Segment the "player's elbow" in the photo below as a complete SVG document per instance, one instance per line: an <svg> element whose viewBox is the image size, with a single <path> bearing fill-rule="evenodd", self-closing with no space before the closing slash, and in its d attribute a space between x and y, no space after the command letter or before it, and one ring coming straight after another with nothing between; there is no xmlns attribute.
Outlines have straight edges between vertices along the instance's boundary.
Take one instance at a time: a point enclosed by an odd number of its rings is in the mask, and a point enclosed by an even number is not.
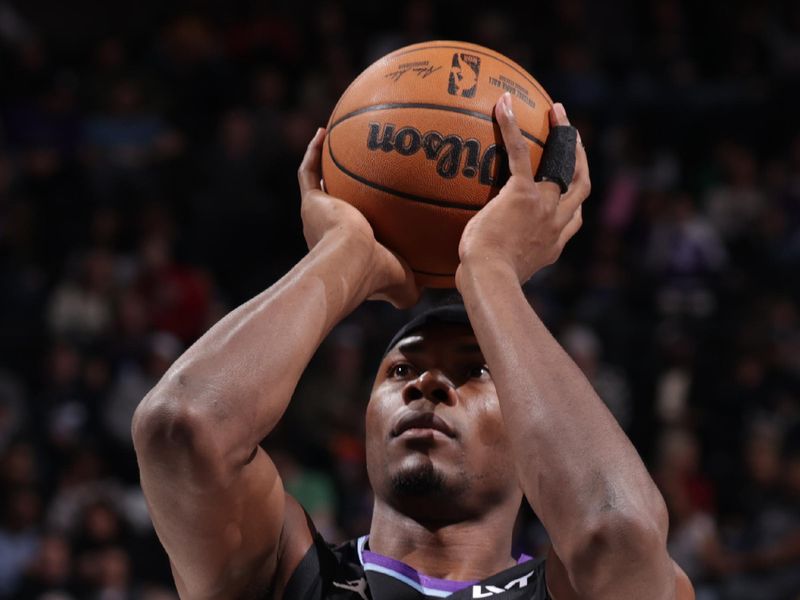
<svg viewBox="0 0 800 600"><path fill-rule="evenodd" d="M227 388L220 390L209 384L206 378L198 377L177 370L168 374L140 403L135 412L132 424L132 436L139 461L148 460L168 461L174 458L184 463L187 458L197 465L207 465L208 469L222 476L235 473L252 459L254 447L258 442L251 420L234 410L231 399L241 391Z"/></svg>
<svg viewBox="0 0 800 600"><path fill-rule="evenodd" d="M181 459L187 456L208 461L217 461L219 442L207 413L199 403L192 402L170 386L157 386L141 401L134 414L132 421L132 438L139 461L156 460L167 464L173 459Z"/></svg>
<svg viewBox="0 0 800 600"><path fill-rule="evenodd" d="M651 598L672 598L674 593L674 576L666 549L666 535L658 520L652 513L644 515L619 511L613 511L598 517L587 527L563 560L575 588L583 597L600 598L613 597L621 589L631 589L629 585L636 587L636 581L649 581Z"/></svg>
<svg viewBox="0 0 800 600"><path fill-rule="evenodd" d="M134 413L132 421L132 435L135 451L140 455L155 447L172 446L189 449L203 446L198 441L203 425L203 418L189 404L178 399L172 395L156 388L149 393L140 403Z"/></svg>

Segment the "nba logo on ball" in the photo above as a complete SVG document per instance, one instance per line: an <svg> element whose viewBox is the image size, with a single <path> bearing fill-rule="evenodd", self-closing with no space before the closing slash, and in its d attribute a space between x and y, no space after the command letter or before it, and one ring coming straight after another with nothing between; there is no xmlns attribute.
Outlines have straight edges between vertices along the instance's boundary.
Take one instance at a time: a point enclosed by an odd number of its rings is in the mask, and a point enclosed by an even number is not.
<svg viewBox="0 0 800 600"><path fill-rule="evenodd" d="M480 69L480 57L473 55L462 53L453 54L450 76L449 77L448 94L456 96L461 96L469 98L474 97L477 89L477 81Z"/></svg>

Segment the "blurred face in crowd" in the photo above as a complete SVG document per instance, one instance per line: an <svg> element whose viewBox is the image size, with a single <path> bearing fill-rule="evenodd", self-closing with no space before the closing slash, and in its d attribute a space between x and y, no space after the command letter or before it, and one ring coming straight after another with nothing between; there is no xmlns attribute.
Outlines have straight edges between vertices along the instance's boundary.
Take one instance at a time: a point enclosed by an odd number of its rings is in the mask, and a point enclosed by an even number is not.
<svg viewBox="0 0 800 600"><path fill-rule="evenodd" d="M93 539L99 541L107 541L115 539L120 534L120 525L118 515L108 506L102 503L98 503L88 507L84 516L85 532Z"/></svg>
<svg viewBox="0 0 800 600"><path fill-rule="evenodd" d="M786 478L788 490L793 498L800 500L800 455L798 455L789 460L787 466Z"/></svg>
<svg viewBox="0 0 800 600"><path fill-rule="evenodd" d="M745 460L749 475L752 481L758 485L768 487L776 484L780 478L781 474L780 447L776 437L753 435L746 445L745 452Z"/></svg>
<svg viewBox="0 0 800 600"><path fill-rule="evenodd" d="M437 324L412 332L398 342L383 359L379 368L366 414L367 442L367 466L371 483L377 497L403 513L423 518L458 521L483 514L491 507L508 504L518 507L521 496L494 384L474 335L467 326Z"/></svg>
<svg viewBox="0 0 800 600"><path fill-rule="evenodd" d="M65 581L69 578L71 569L71 550L69 544L66 539L57 535L51 535L42 539L36 561L33 566L33 570L39 578L48 584L53 586L58 585Z"/></svg>
<svg viewBox="0 0 800 600"><path fill-rule="evenodd" d="M31 527L36 526L41 515L42 505L42 500L38 493L32 488L20 488L12 491L6 500L5 513L3 516L3 521L7 528L13 531L23 531Z"/></svg>

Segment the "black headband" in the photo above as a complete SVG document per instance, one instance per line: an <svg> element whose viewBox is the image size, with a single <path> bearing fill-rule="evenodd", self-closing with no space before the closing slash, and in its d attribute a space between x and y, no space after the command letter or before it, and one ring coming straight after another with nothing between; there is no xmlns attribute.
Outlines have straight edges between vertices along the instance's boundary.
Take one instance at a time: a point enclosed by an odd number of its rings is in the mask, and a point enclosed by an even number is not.
<svg viewBox="0 0 800 600"><path fill-rule="evenodd" d="M406 337L413 332L433 323L455 324L464 325L471 328L471 327L465 307L460 304L452 304L431 309L414 318L400 329L391 340L384 353L384 356L389 353L400 340Z"/></svg>

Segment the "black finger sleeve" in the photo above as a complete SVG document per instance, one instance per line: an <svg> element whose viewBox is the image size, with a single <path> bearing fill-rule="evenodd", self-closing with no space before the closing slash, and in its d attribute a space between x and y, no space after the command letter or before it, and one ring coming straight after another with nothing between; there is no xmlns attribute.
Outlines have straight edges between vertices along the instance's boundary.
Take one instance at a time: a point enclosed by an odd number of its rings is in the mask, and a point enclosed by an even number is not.
<svg viewBox="0 0 800 600"><path fill-rule="evenodd" d="M577 130L572 126L556 126L551 128L543 151L540 163L535 176L535 181L553 181L559 185L562 194L566 191L574 175L576 156L575 156L577 136Z"/></svg>

